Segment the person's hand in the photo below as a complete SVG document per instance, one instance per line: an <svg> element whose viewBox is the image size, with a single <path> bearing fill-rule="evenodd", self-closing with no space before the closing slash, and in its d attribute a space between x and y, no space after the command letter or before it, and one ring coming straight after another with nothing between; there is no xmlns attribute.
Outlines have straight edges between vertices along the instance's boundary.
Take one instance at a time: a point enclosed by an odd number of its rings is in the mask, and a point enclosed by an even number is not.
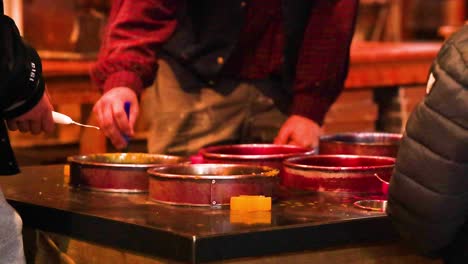
<svg viewBox="0 0 468 264"><path fill-rule="evenodd" d="M313 148L317 147L319 142L319 138L322 133L321 127L315 122L310 119L297 115L291 115L282 126L277 136L274 141L274 144L288 144L295 145L303 147L309 147Z"/></svg>
<svg viewBox="0 0 468 264"><path fill-rule="evenodd" d="M110 139L112 144L118 149L122 149L126 147L128 143L124 136L133 136L134 134L133 128L139 112L139 106L136 93L131 89L127 87L116 87L103 94L102 96L94 106L93 111L96 115L99 126L105 135ZM128 118L124 108L125 101L131 104L129 117Z"/></svg>
<svg viewBox="0 0 468 264"><path fill-rule="evenodd" d="M15 118L10 119L6 120L7 125L10 130L14 131L18 130L23 133L30 132L33 134L38 134L42 132L49 133L53 132L55 126L52 117L53 106L50 102L47 91L45 91L40 101L30 110L24 114Z"/></svg>

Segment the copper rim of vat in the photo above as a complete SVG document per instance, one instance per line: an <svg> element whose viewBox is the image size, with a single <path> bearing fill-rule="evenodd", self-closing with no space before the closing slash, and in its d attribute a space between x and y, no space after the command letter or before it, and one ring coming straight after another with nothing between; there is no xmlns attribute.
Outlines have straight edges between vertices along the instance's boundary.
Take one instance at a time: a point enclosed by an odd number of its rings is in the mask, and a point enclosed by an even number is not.
<svg viewBox="0 0 468 264"><path fill-rule="evenodd" d="M324 155L320 154L309 156L295 157L287 159L283 162L284 168L283 182L285 186L297 189L316 191L349 192L356 193L382 193L382 182L375 176L377 175L382 179L390 179L395 163L395 158L380 156L354 155L340 154Z"/></svg>
<svg viewBox="0 0 468 264"><path fill-rule="evenodd" d="M347 133L340 133L321 136L319 142L319 154L345 154L362 155L383 156L396 157L403 134L378 132L349 132Z"/></svg>
<svg viewBox="0 0 468 264"><path fill-rule="evenodd" d="M283 160L284 159L295 156L309 154L314 154L315 150L311 148L306 148L293 145L267 144L235 144L231 145L223 145L206 147L201 149L199 153L205 161L214 161L235 162L248 162L271 161Z"/></svg>
<svg viewBox="0 0 468 264"><path fill-rule="evenodd" d="M150 200L162 203L176 205L209 206L228 205L232 196L247 195L261 195L273 197L278 184L278 170L272 167L243 164L206 164L180 164L160 166L148 169L150 175L149 184L149 196Z"/></svg>
<svg viewBox="0 0 468 264"><path fill-rule="evenodd" d="M366 200L359 200L354 202L353 205L360 209L371 211L385 212L387 207L387 200L377 199L370 199Z"/></svg>
<svg viewBox="0 0 468 264"><path fill-rule="evenodd" d="M70 165L70 185L74 187L97 191L134 193L147 192L148 190L149 177L147 170L152 167L169 164L187 163L188 159L184 157L160 154L138 153L100 153L96 154L68 156L67 160Z"/></svg>
<svg viewBox="0 0 468 264"><path fill-rule="evenodd" d="M380 175L376 174L373 175L381 182L381 189L382 193L386 196L388 195L389 184L390 184L389 180L387 180L383 179Z"/></svg>
<svg viewBox="0 0 468 264"><path fill-rule="evenodd" d="M316 153L316 149L283 144L234 144L232 145L225 145L213 146L202 148L199 152L199 154L203 163L226 163L247 164L272 167L278 169L279 171L280 182L282 182L283 160L292 157L304 155L312 155Z"/></svg>

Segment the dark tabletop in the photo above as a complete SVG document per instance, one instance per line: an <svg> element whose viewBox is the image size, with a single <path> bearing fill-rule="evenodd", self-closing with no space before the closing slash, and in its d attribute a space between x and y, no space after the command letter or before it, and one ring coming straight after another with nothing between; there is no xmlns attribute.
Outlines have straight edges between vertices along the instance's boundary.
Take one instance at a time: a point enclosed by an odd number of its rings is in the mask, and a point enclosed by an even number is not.
<svg viewBox="0 0 468 264"><path fill-rule="evenodd" d="M160 257L189 262L199 262L241 257L250 257L290 252L356 243L392 240L397 236L384 213L358 209L352 205L353 201L370 197L329 193L302 193L283 190L278 200L273 203L272 212L258 212L242 214L230 212L229 207L195 207L164 205L149 201L146 194L126 194L99 192L71 188L67 183L63 165L24 167L20 175L0 177L0 185L8 201L21 214L25 226L62 234L92 242Z"/></svg>

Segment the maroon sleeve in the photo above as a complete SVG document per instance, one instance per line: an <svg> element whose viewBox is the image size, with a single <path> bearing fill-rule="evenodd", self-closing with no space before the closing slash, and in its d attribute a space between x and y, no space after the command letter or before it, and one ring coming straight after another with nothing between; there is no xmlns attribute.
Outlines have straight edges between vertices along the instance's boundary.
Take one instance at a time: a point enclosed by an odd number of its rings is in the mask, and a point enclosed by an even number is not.
<svg viewBox="0 0 468 264"><path fill-rule="evenodd" d="M178 2L177 0L113 0L108 23L106 27L97 61L91 69L91 78L101 90L106 91L115 87L120 86L130 87L139 93L144 87L149 86L154 79L154 75L157 67L156 62L156 51L159 45L166 41L174 31L177 23L175 15Z"/></svg>
<svg viewBox="0 0 468 264"><path fill-rule="evenodd" d="M307 117L322 125L325 115L344 87L344 83L348 70L349 54L350 46L354 31L355 22L358 6L358 0L339 0L335 1L325 0L318 0L313 8L305 31L303 43L300 51L296 71L296 77L293 88L294 92L293 102L291 113Z"/></svg>

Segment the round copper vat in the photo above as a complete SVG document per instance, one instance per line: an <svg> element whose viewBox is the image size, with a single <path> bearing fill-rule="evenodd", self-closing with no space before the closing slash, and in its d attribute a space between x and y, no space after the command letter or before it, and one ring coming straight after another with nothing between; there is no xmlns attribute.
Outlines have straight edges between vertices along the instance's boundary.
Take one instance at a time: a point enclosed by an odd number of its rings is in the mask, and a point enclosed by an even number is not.
<svg viewBox="0 0 468 264"><path fill-rule="evenodd" d="M365 132L350 132L348 133L341 133L321 136L319 142L319 154L346 154L359 155L382 156L396 157L402 136L401 134L391 133Z"/></svg>
<svg viewBox="0 0 468 264"><path fill-rule="evenodd" d="M316 155L312 156L291 158L284 161L284 185L293 189L308 190L312 191L360 193L369 193L382 194L382 183L377 179L376 175L383 179L387 179L391 176L395 163L395 159L390 157L353 155Z"/></svg>
<svg viewBox="0 0 468 264"><path fill-rule="evenodd" d="M316 150L309 148L305 148L297 146L291 145L263 144L235 144L233 145L224 145L202 148L199 153L202 157L203 163L220 163L243 164L248 164L262 166L267 166L278 169L280 172L280 181L282 181L283 160L296 156L309 155L315 154Z"/></svg>
<svg viewBox="0 0 468 264"><path fill-rule="evenodd" d="M80 155L67 157L70 165L70 186L99 191L133 193L147 192L149 180L147 170L152 167L165 164L173 164L187 162L187 159L182 157L158 154L138 153L104 153L100 154Z"/></svg>
<svg viewBox="0 0 468 264"><path fill-rule="evenodd" d="M262 195L272 197L278 184L278 170L270 167L239 164L179 164L154 167L147 170L150 175L149 186L149 198L154 201L167 204L201 206L210 206L225 205L229 204L231 196L246 195Z"/></svg>

